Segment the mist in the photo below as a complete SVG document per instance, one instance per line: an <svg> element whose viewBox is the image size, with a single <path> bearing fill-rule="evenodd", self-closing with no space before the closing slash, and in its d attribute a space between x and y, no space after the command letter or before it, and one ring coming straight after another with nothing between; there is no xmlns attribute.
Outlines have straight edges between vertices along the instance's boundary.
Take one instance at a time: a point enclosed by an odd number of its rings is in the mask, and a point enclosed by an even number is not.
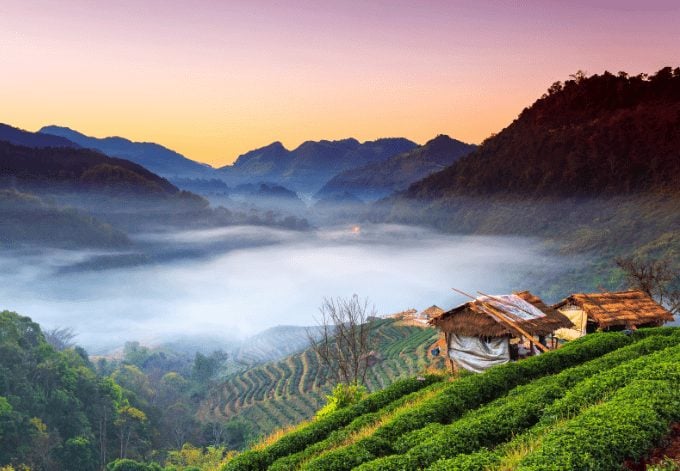
<svg viewBox="0 0 680 471"><path fill-rule="evenodd" d="M195 231L147 233L135 237L135 251L99 251L41 250L5 252L0 256L0 294L4 308L29 316L45 328L72 327L78 335L76 341L92 353L108 352L133 339L148 344L202 337L227 341L251 335L277 325L312 325L323 296L367 296L380 316L412 308L422 310L434 304L446 309L466 300L451 290L452 286L471 293L479 291L495 293L534 288L533 284L575 265L579 260L564 260L548 253L537 238L444 235L421 228L394 225L344 226L300 232L262 227L241 226ZM107 260L104 270L98 260Z"/></svg>

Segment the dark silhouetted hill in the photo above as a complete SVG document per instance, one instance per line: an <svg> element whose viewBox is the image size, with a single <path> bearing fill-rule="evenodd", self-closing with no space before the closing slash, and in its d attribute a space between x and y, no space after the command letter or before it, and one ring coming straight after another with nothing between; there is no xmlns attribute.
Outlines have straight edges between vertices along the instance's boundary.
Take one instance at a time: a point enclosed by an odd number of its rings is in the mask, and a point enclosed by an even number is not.
<svg viewBox="0 0 680 471"><path fill-rule="evenodd" d="M0 141L6 141L16 145L38 148L55 147L68 147L75 148L79 147L77 144L63 137L26 131L9 125L0 123Z"/></svg>
<svg viewBox="0 0 680 471"><path fill-rule="evenodd" d="M43 127L39 132L40 134L58 136L65 138L85 148L97 150L111 156L125 159L139 164L157 174L169 178L193 178L202 177L209 178L214 170L207 165L196 162L174 151L155 143L143 142L134 142L121 137L114 137L98 138L87 136L70 128L52 125Z"/></svg>
<svg viewBox="0 0 680 471"><path fill-rule="evenodd" d="M680 190L680 68L666 67L650 77L607 73L586 77L580 73L564 83L555 83L544 96L522 112L514 122L497 134L487 139L479 149L440 172L434 174L411 186L404 196L408 198L435 199L458 195L580 196L627 194L663 189Z"/></svg>
<svg viewBox="0 0 680 471"><path fill-rule="evenodd" d="M343 172L332 178L319 192L316 196L323 198L336 194L350 193L366 200L375 200L386 196L396 191L405 190L411 184L431 174L447 167L465 155L475 150L476 146L453 139L445 135L440 135L425 144L410 151L396 155L384 161L370 164Z"/></svg>
<svg viewBox="0 0 680 471"><path fill-rule="evenodd" d="M31 148L0 141L0 184L5 187L12 186L40 189L62 188L66 190L86 190L105 191L124 194L149 195L161 196L174 194L180 192L177 188L164 179L137 164L123 159L113 158L89 149L59 148Z"/></svg>

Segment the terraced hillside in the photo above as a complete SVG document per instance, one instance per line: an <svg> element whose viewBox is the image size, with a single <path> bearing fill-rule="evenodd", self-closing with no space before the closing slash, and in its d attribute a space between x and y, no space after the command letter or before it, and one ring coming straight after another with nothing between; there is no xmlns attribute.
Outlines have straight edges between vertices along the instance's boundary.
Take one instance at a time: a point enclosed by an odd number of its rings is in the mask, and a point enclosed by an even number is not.
<svg viewBox="0 0 680 471"><path fill-rule="evenodd" d="M288 426L312 417L324 402L330 388L326 372L321 368L316 353L309 348L280 360L263 364L231 376L209 396L202 406L202 415L222 420L237 417L255 426L257 434L267 434L275 429ZM377 342L376 355L377 363L368 369L367 386L372 391L384 388L400 378L413 376L433 363L427 357L427 348L438 338L435 329L401 325L392 319L376 321L375 332Z"/></svg>
<svg viewBox="0 0 680 471"><path fill-rule="evenodd" d="M625 462L632 469L644 469L643 458L661 443L673 425L680 421L680 328L642 329L630 335L622 333L603 333L588 335L553 352L497 367L478 375L465 375L452 381L429 375L425 380L403 379L353 405L303 425L273 441L240 454L224 463L222 471L264 470L418 470L579 470L620 470Z"/></svg>

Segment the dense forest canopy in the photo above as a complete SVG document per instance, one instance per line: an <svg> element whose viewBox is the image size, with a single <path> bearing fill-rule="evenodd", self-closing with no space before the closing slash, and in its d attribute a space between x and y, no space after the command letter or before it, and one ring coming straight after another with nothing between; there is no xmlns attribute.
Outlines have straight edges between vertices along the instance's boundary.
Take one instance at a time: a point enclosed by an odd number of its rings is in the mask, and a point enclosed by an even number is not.
<svg viewBox="0 0 680 471"><path fill-rule="evenodd" d="M665 67L652 76L643 75L630 76L623 72L615 75L608 72L587 77L581 71L565 82L553 84L545 95L521 113L513 123L484 142L478 150L461 159L448 168L412 185L404 195L409 198L433 199L456 195L512 194L530 196L590 196L612 194L627 194L651 190L678 190L680 178L680 68Z"/></svg>

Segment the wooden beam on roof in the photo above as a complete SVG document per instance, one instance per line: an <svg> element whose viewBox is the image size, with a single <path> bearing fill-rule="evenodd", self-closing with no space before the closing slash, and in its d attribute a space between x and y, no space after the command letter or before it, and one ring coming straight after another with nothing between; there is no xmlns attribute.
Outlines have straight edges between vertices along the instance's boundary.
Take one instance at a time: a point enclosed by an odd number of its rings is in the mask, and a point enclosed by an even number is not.
<svg viewBox="0 0 680 471"><path fill-rule="evenodd" d="M480 303L489 310L492 318L498 322L505 325L518 333L534 341L535 341L534 336L519 326L513 321L509 319L501 312L489 304L479 300L471 295L455 288L451 289L474 300L475 301ZM550 350L539 342L534 342L541 351L547 352Z"/></svg>

